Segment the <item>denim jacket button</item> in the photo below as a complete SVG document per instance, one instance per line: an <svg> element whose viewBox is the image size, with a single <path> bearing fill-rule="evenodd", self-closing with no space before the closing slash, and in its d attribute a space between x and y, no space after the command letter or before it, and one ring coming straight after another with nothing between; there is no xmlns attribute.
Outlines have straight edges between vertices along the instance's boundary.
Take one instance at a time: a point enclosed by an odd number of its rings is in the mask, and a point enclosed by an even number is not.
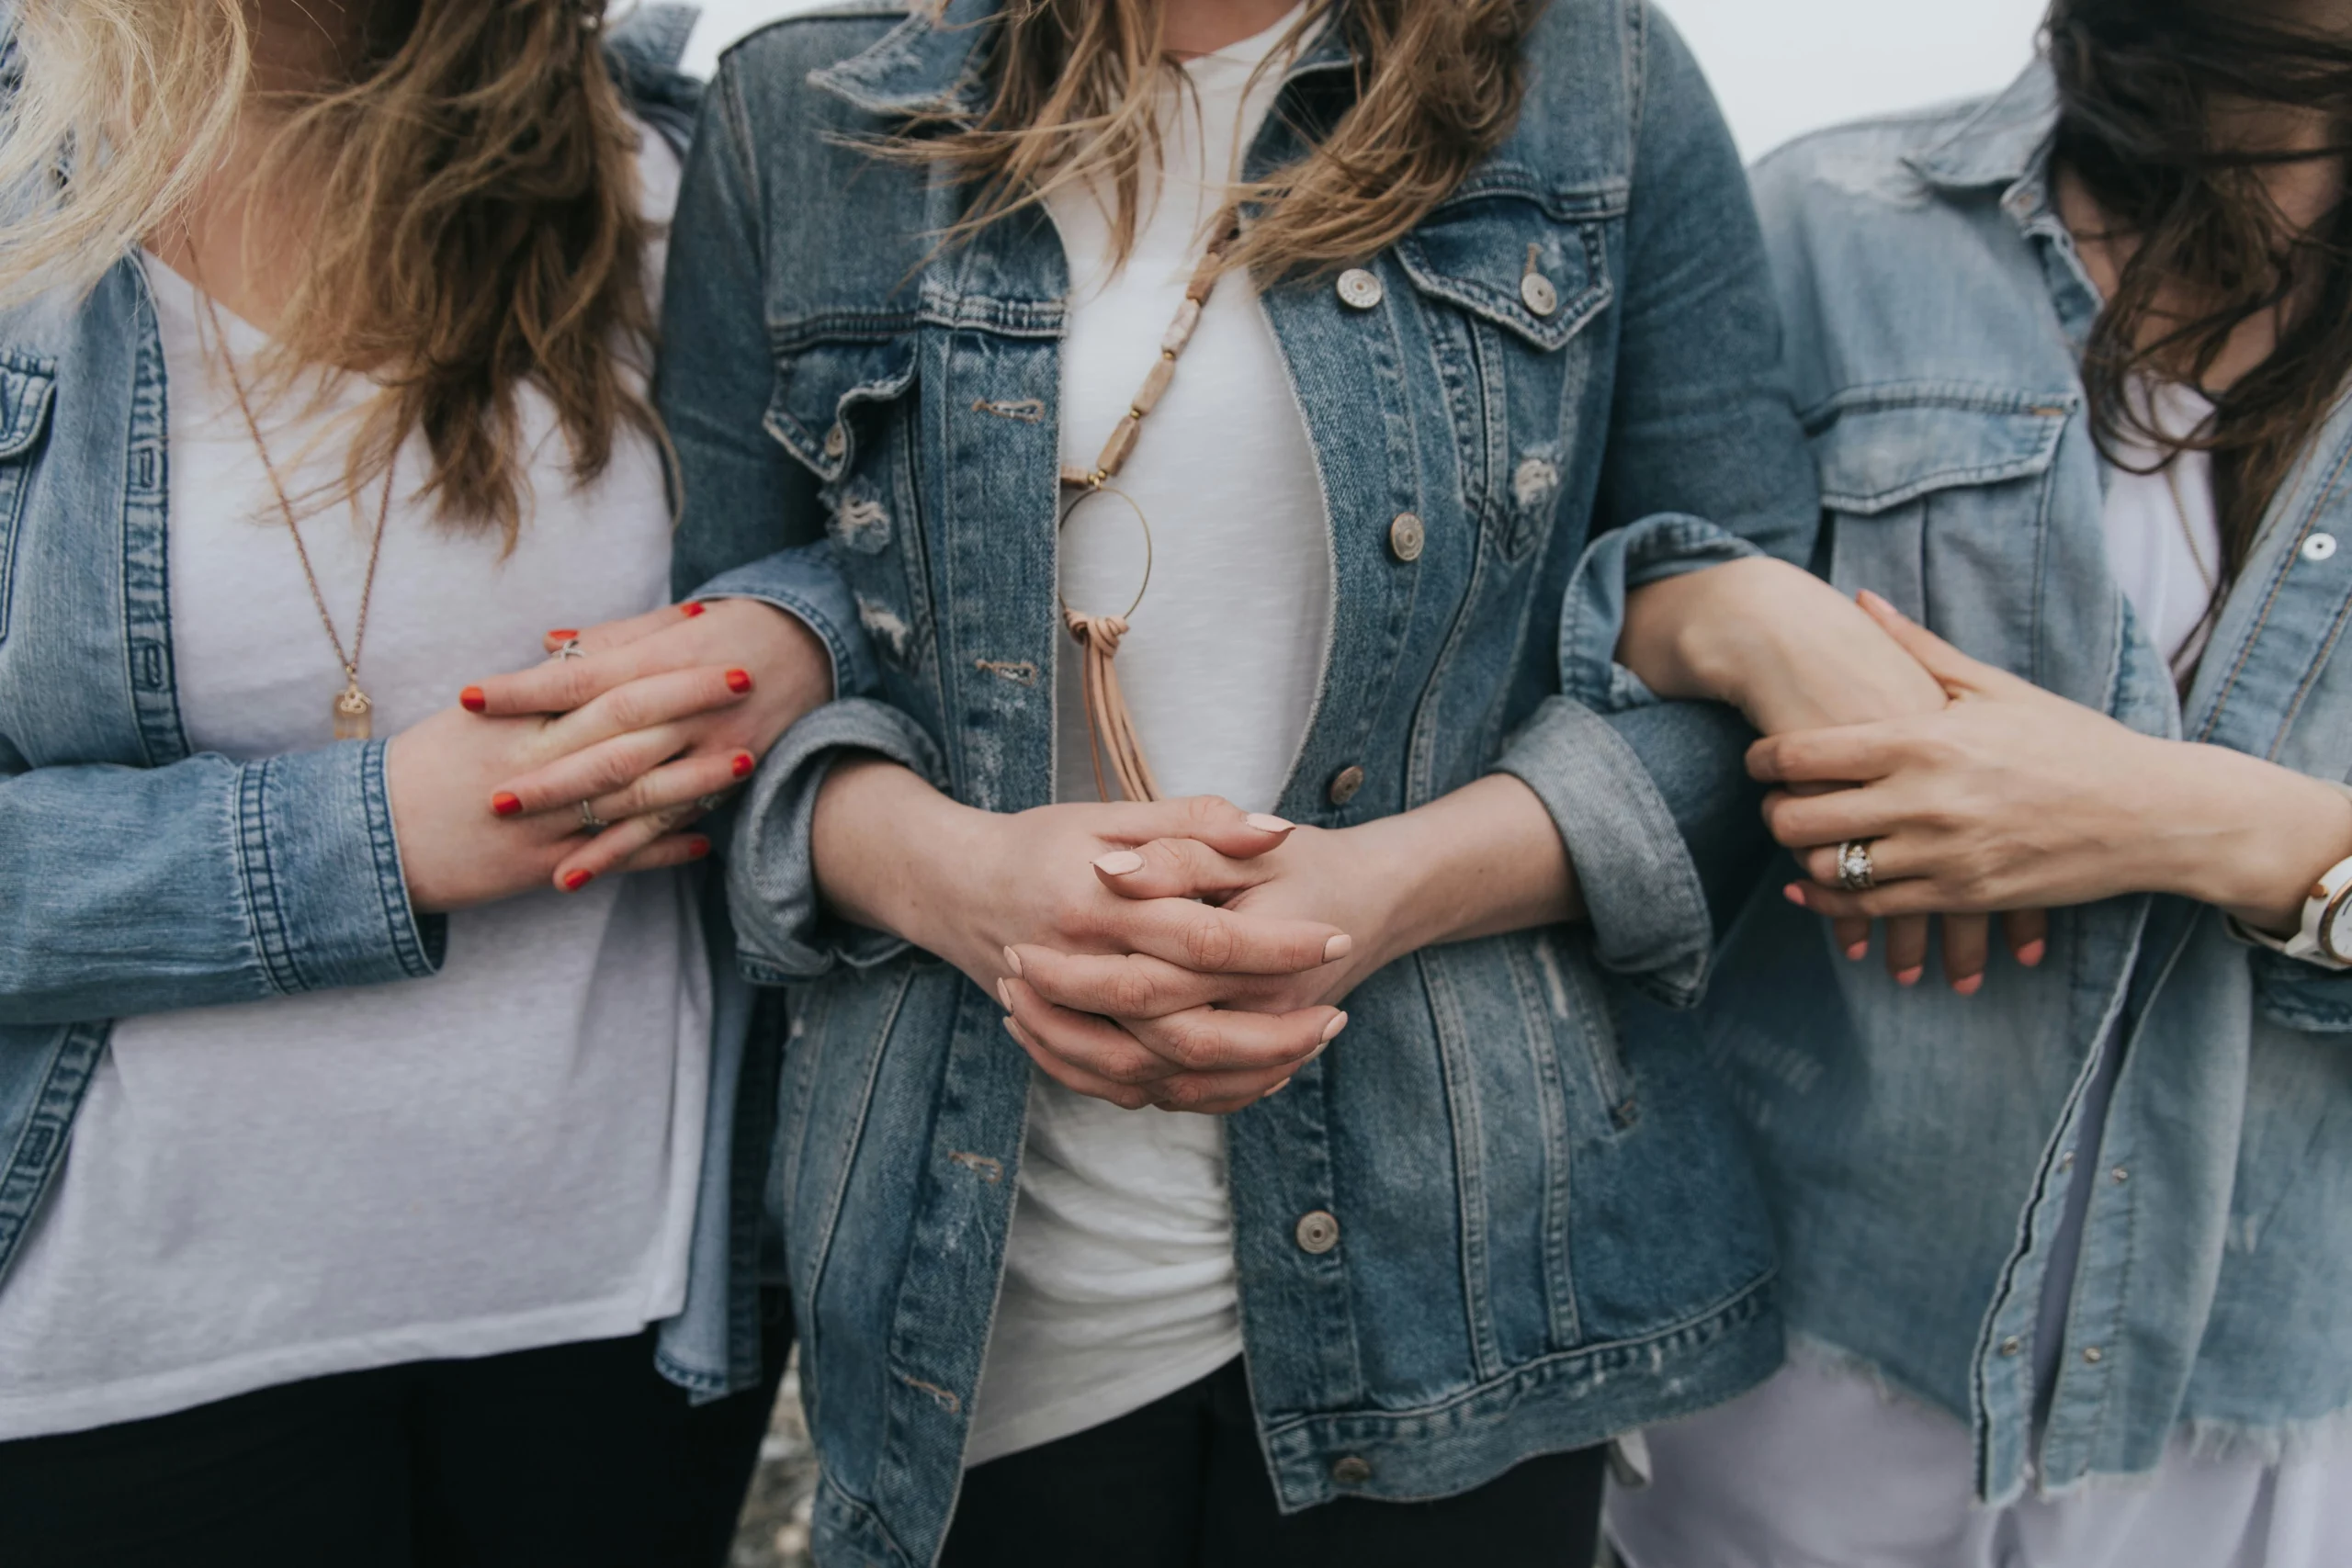
<svg viewBox="0 0 2352 1568"><path fill-rule="evenodd" d="M1344 1486L1359 1486L1369 1481L1372 1475L1372 1468L1368 1461L1358 1456L1341 1456L1332 1463L1330 1473L1335 1483Z"/></svg>
<svg viewBox="0 0 2352 1568"><path fill-rule="evenodd" d="M1365 772L1360 765L1350 765L1340 770L1331 780L1328 789L1328 797L1331 805L1343 807L1358 795L1365 781Z"/></svg>
<svg viewBox="0 0 2352 1568"><path fill-rule="evenodd" d="M2099 1346L2090 1346L2084 1348L2082 1352L2082 1358L2086 1363L2097 1365L2103 1360L2103 1351Z"/></svg>
<svg viewBox="0 0 2352 1568"><path fill-rule="evenodd" d="M2020 1353L2022 1347L2020 1337L2013 1335L2006 1337L2000 1342L1998 1348L2000 1355L2004 1357L2014 1357Z"/></svg>
<svg viewBox="0 0 2352 1568"><path fill-rule="evenodd" d="M1328 1211L1317 1210L1309 1212L1299 1219L1295 1228L1295 1238L1299 1247L1310 1255L1318 1256L1328 1253L1337 1246L1339 1238L1339 1223Z"/></svg>
<svg viewBox="0 0 2352 1568"><path fill-rule="evenodd" d="M1399 514L1393 520L1388 531L1388 543L1392 553L1398 561L1408 563L1419 558L1425 544L1426 531L1422 520L1410 511Z"/></svg>
<svg viewBox="0 0 2352 1568"><path fill-rule="evenodd" d="M1376 276L1363 268L1351 268L1343 272L1337 280L1337 291L1341 302L1355 310L1368 310L1379 305L1384 298L1384 287Z"/></svg>
<svg viewBox="0 0 2352 1568"><path fill-rule="evenodd" d="M838 457L846 450L847 435L844 428L838 421L829 428L824 435L822 445L825 455L830 457Z"/></svg>
<svg viewBox="0 0 2352 1568"><path fill-rule="evenodd" d="M1549 316L1558 308L1559 300L1556 288L1548 278L1539 272L1529 272L1521 278L1521 292L1524 303L1530 311L1538 316Z"/></svg>
<svg viewBox="0 0 2352 1568"><path fill-rule="evenodd" d="M2337 542L2333 535L2316 531L2305 539L2301 547L2301 553L2306 559L2314 563L2327 560L2335 553Z"/></svg>

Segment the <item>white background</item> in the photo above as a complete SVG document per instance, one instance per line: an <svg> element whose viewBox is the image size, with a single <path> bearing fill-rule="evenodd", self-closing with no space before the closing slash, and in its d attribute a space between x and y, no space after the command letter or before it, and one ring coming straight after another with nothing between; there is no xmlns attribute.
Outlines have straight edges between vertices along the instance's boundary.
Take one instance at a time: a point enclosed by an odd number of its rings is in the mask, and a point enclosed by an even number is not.
<svg viewBox="0 0 2352 1568"><path fill-rule="evenodd" d="M1664 6L1702 61L1745 152L1753 158L1799 132L1850 118L1997 90L2029 61L2046 0L1664 0ZM727 42L767 19L806 7L809 0L701 0L704 15L691 45L689 65L706 74Z"/></svg>

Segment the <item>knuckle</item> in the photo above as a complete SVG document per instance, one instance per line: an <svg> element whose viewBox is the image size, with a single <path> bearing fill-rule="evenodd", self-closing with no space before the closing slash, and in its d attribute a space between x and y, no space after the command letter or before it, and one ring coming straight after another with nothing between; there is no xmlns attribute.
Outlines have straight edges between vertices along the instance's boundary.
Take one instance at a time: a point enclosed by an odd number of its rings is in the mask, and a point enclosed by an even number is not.
<svg viewBox="0 0 2352 1568"><path fill-rule="evenodd" d="M1131 963L1114 972L1104 988L1104 999L1109 1003L1114 1016L1144 1017L1154 1015L1159 998L1159 988L1150 976Z"/></svg>
<svg viewBox="0 0 2352 1568"><path fill-rule="evenodd" d="M1223 969L1233 961L1237 941L1227 924L1204 910L1202 915L1186 922L1182 937L1184 950L1191 964L1199 969L1212 971Z"/></svg>

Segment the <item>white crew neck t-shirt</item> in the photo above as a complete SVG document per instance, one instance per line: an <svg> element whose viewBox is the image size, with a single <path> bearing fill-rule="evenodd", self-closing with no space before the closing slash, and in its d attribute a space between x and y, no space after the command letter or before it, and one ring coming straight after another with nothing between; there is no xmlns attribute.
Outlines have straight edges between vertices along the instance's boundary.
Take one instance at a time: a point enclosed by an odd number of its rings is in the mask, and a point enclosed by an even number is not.
<svg viewBox="0 0 2352 1568"><path fill-rule="evenodd" d="M1146 754L1166 795L1219 794L1249 811L1275 807L1306 733L1321 682L1334 592L1329 533L1315 459L1283 359L1247 276L1220 280L1167 391L1117 481L1149 518L1153 555L1149 586L1116 663ZM1124 1111L1035 1077L1004 1280L966 1459L974 1465L1112 1420L1213 1371L1241 1351L1222 1122L1210 1117ZM1298 20L1297 9L1263 33L1184 65L1191 90L1161 86L1166 172L1144 212L1132 258L1114 273L1105 207L1086 190L1061 193L1049 205L1069 254L1073 290L1063 355L1063 461L1090 467L1153 364L1249 145L1280 87L1280 62L1258 70ZM1060 536L1060 581L1067 603L1085 612L1116 613L1133 599L1144 570L1143 536L1126 509L1106 497L1076 513ZM1057 769L1060 800L1098 799L1075 649L1065 641L1057 669Z"/></svg>
<svg viewBox="0 0 2352 1568"><path fill-rule="evenodd" d="M684 875L663 872L605 879L572 896L544 890L448 917L446 966L433 978L119 1020L89 1087L62 1172L0 1296L0 1440L140 1419L298 1379L424 1359L470 1357L633 1333L681 1308L705 1110L710 1009L708 962ZM420 441L401 454L360 670L382 738L449 706L466 682L539 662L543 630L640 613L668 601L671 525L661 460L650 441L625 433L603 478L576 491L548 402L526 390L521 418L536 502L511 557L497 535L442 527L415 502L427 464ZM178 700L192 747L242 760L326 744L341 675L194 288L148 257L169 385L169 590ZM340 634L350 641L379 491L370 490L360 518L341 500L310 507L303 536ZM344 424L306 417L300 399L255 412L297 507L340 475ZM639 164L649 213L667 221L681 172L666 143L644 130ZM241 368L259 358L264 334L222 313Z"/></svg>

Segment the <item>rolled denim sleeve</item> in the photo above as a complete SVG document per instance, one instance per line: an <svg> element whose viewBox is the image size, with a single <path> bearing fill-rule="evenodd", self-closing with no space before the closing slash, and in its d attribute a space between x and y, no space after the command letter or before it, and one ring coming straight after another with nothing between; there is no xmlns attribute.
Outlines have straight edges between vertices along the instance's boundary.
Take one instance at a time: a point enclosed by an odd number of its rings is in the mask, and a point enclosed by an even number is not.
<svg viewBox="0 0 2352 1568"><path fill-rule="evenodd" d="M385 784L384 742L349 743L242 764L208 754L152 770L95 765L34 768L0 782L0 1024L52 1024L257 999L432 976L440 965L447 921L415 914L408 897Z"/></svg>
<svg viewBox="0 0 2352 1568"><path fill-rule="evenodd" d="M819 708L793 727L765 760L748 792L729 852L729 904L737 936L739 967L755 984L780 985L817 978L841 964L867 968L896 957L910 945L893 935L839 920L827 914L818 895L813 863L813 819L817 800L835 761L849 752L877 754L902 764L944 788L946 775L937 749L924 730L902 711L877 701L850 698Z"/></svg>
<svg viewBox="0 0 2352 1568"><path fill-rule="evenodd" d="M1593 536L1561 607L1560 696L1547 703L1507 746L1495 767L1525 780L1549 807L1577 872L1599 960L1668 1005L1693 1006L1702 994L1717 931L1747 892L1767 848L1742 755L1752 737L1736 715L1705 704L1660 704L1615 659L1626 593L1648 582L1757 553L1801 563L1810 556L1820 517L1816 481L1781 363L1779 317L1746 176L1716 106L1686 47L1656 10L1645 8L1642 107L1627 225L1618 372Z"/></svg>
<svg viewBox="0 0 2352 1568"><path fill-rule="evenodd" d="M695 590L688 597L695 600L748 599L766 603L802 620L827 648L831 664L835 697L872 695L880 686L880 673L856 611L852 592L834 561L831 541L780 551L727 572Z"/></svg>

